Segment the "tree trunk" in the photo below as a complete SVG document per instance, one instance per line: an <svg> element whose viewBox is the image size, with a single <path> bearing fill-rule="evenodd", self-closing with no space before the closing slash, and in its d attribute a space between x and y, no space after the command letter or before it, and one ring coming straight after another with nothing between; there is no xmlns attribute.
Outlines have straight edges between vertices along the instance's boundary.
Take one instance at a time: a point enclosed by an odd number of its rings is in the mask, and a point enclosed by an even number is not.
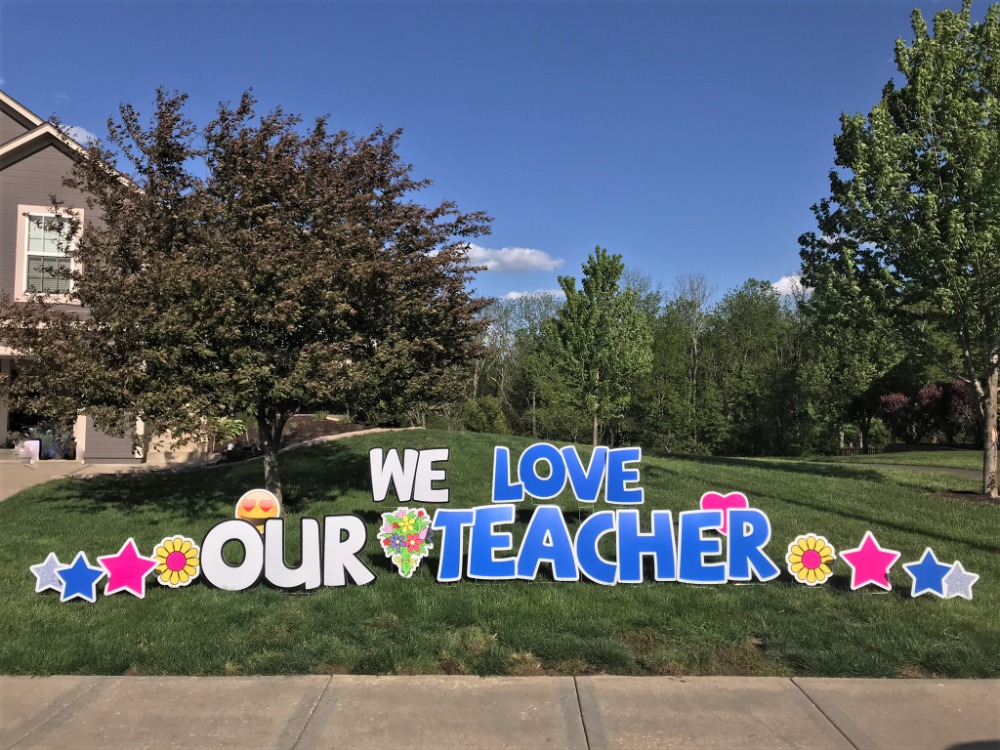
<svg viewBox="0 0 1000 750"><path fill-rule="evenodd" d="M866 453L869 446L869 439L872 422L872 418L865 418L858 421L860 440L860 446L862 453Z"/></svg>
<svg viewBox="0 0 1000 750"><path fill-rule="evenodd" d="M691 391L692 397L692 424L693 442L696 454L698 451L698 352L698 343L696 337L693 341L693 363L691 371L692 387Z"/></svg>
<svg viewBox="0 0 1000 750"><path fill-rule="evenodd" d="M1000 374L995 368L987 382L983 426L983 489L984 495L992 499L1000 498L1000 488L998 488L998 380L1000 380Z"/></svg>
<svg viewBox="0 0 1000 750"><path fill-rule="evenodd" d="M283 500L278 458L278 451L283 430L288 417L263 410L258 408L258 421L259 437L263 453L264 475L265 488L274 494L283 505Z"/></svg>
<svg viewBox="0 0 1000 750"><path fill-rule="evenodd" d="M593 417L593 446L596 447L598 446L599 429L598 415L596 406Z"/></svg>

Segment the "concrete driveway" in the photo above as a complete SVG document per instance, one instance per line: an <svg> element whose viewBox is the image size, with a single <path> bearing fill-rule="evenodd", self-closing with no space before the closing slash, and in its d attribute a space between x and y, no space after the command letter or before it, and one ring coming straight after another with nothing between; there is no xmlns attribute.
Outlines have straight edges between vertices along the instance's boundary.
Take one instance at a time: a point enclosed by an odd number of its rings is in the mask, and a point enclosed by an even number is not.
<svg viewBox="0 0 1000 750"><path fill-rule="evenodd" d="M60 460L47 460L29 464L23 463L17 459L0 459L0 501L5 500L20 491L33 486L54 480L73 476L84 477L107 473L119 473L146 468L141 465L131 464L126 465L104 464L85 464L74 461Z"/></svg>
<svg viewBox="0 0 1000 750"><path fill-rule="evenodd" d="M49 481L72 476L81 478L102 474L142 471L179 471L208 470L236 465L232 463L222 464L209 462L166 466L159 464L88 464L65 460L44 460L29 464L23 463L11 449L0 450L0 501L4 500L26 488ZM422 428L370 428L356 431L324 436L286 446L280 449L282 453L332 441L381 432L409 430ZM248 462L261 461L260 457L248 459Z"/></svg>

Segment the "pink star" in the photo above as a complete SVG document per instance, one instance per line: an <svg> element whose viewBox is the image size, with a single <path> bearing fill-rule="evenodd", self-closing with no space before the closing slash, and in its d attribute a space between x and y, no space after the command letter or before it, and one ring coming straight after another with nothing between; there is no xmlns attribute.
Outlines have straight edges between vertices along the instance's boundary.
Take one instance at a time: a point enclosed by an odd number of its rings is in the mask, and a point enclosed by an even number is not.
<svg viewBox="0 0 1000 750"><path fill-rule="evenodd" d="M841 552L841 558L852 568L851 589L856 590L871 583L887 591L891 590L891 584L888 578L888 572L902 554L898 551L882 548L875 539L871 531L867 531L858 548Z"/></svg>
<svg viewBox="0 0 1000 750"><path fill-rule="evenodd" d="M146 576L157 564L156 559L139 556L134 540L130 537L116 555L103 556L97 558L98 563L109 573L104 593L108 595L124 590L128 591L138 598L144 598L146 591Z"/></svg>

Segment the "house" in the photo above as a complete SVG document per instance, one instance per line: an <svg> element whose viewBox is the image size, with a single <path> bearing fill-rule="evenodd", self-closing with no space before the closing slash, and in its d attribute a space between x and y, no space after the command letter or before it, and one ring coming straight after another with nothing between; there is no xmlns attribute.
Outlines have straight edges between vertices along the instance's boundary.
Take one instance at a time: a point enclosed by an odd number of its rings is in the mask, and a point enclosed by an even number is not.
<svg viewBox="0 0 1000 750"><path fill-rule="evenodd" d="M68 291L68 280L43 272L44 268L68 266L72 261L60 252L52 222L50 195L56 194L82 221L90 218L84 194L63 187L63 180L76 157L85 152L84 148L5 93L0 90L0 290L16 300L23 300L30 289L50 293L54 304L60 304L60 294ZM100 463L137 463L141 456L133 447L131 436L117 438L98 431L89 417L79 416L74 426L74 436L77 447L77 460ZM0 371L6 377L17 370L16 353L0 341ZM0 401L0 444L7 434L12 416L7 404Z"/></svg>

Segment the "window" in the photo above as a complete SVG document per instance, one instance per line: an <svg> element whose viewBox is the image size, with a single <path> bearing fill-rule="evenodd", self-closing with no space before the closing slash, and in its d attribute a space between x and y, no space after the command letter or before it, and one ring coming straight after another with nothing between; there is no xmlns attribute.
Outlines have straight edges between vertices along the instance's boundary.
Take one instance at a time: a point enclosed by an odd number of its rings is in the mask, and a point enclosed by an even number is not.
<svg viewBox="0 0 1000 750"><path fill-rule="evenodd" d="M15 270L15 300L26 301L33 292L49 295L52 302L68 302L72 284L65 272L81 270L65 252L76 238L69 239L65 236L69 226L67 214L73 216L82 230L84 212L79 209L63 209L63 216L53 215L52 206L18 205Z"/></svg>
<svg viewBox="0 0 1000 750"><path fill-rule="evenodd" d="M65 220L51 215L42 216L30 214L24 217L27 224L25 233L27 238L26 287L27 292L39 292L57 294L67 294L70 290L70 279L64 274L71 269L71 259L65 254L66 242L64 235L67 225Z"/></svg>

